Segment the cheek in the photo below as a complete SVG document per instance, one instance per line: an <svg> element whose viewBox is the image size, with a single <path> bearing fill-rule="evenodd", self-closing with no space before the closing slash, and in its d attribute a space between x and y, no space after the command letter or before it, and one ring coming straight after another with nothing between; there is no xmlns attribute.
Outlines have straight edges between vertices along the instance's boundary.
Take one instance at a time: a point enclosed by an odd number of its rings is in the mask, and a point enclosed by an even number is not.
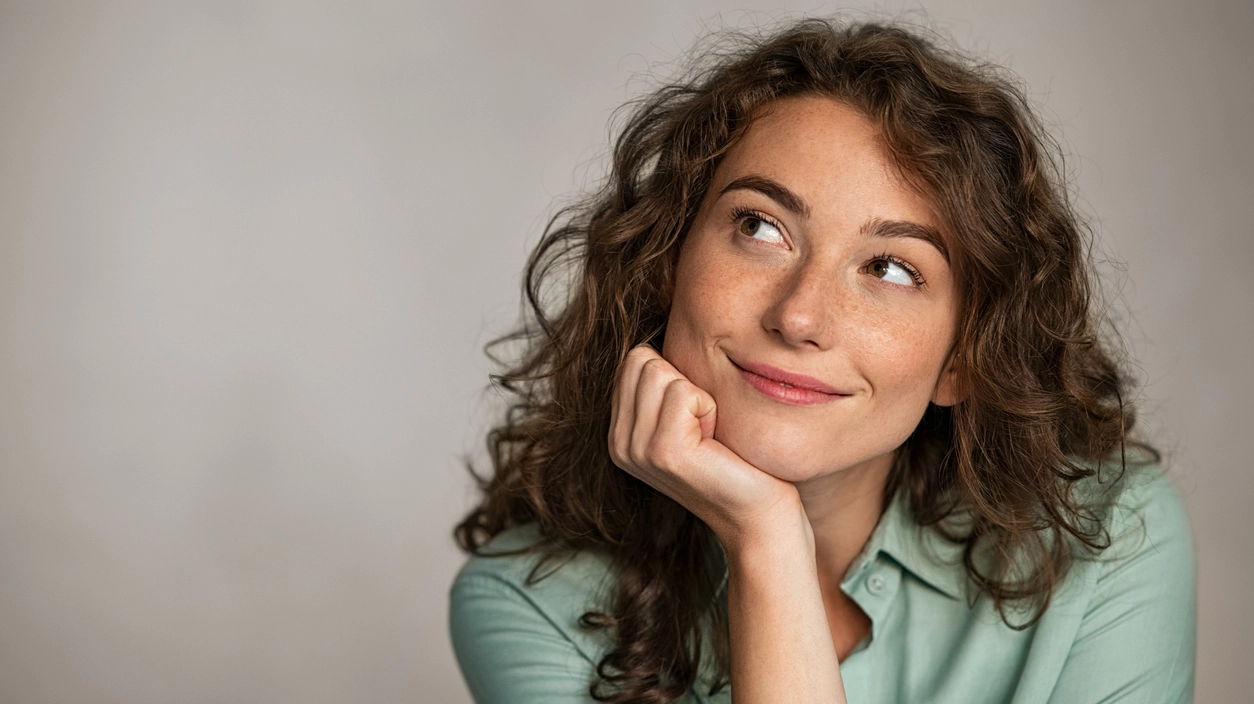
<svg viewBox="0 0 1254 704"><path fill-rule="evenodd" d="M950 326L939 324L936 316L918 315L880 316L851 332L850 346L859 350L859 366L875 392L899 398L902 393L909 395L911 390L930 393L940 373L951 337ZM902 401L911 400L906 396Z"/></svg>
<svg viewBox="0 0 1254 704"><path fill-rule="evenodd" d="M831 352L843 360L837 366L850 369L867 393L845 402L806 408L788 407L733 392L720 399L720 413L716 437L755 466L785 481L804 481L867 462L892 451L910 436L927 407L949 342L943 325L923 326L921 322L907 317L885 315L884 310L847 308L841 322L841 337Z"/></svg>
<svg viewBox="0 0 1254 704"><path fill-rule="evenodd" d="M748 316L752 317L752 312L747 310L740 286L745 282L735 272L708 258L694 257L686 261L682 260L679 268L662 352L663 356L694 383L705 388L714 381L710 378L709 357L718 340L736 336L744 327Z"/></svg>

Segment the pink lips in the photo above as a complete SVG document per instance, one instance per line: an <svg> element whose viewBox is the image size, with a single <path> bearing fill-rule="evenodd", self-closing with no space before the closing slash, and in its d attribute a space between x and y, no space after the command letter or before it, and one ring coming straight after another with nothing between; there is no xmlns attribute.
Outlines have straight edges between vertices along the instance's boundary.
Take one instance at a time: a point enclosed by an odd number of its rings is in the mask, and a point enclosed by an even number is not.
<svg viewBox="0 0 1254 704"><path fill-rule="evenodd" d="M848 395L812 377L785 371L769 365L737 362L733 361L741 375L748 383L761 393L776 400L797 405L812 405L834 401Z"/></svg>

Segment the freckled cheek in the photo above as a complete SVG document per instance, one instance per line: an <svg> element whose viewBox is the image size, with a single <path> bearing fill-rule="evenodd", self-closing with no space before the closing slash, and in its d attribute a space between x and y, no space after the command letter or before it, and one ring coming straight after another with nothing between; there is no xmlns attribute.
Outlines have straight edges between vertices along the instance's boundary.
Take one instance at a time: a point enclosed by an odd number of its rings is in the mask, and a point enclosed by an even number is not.
<svg viewBox="0 0 1254 704"><path fill-rule="evenodd" d="M676 301L692 327L710 334L720 334L741 325L749 307L762 287L754 282L742 271L715 257L710 257L685 272L688 276L677 292Z"/></svg>
<svg viewBox="0 0 1254 704"><path fill-rule="evenodd" d="M935 322L913 316L881 316L865 322L849 333L848 343L859 351L860 366L864 375L879 393L908 391L913 389L930 390L935 383L945 351L942 331L933 329Z"/></svg>
<svg viewBox="0 0 1254 704"><path fill-rule="evenodd" d="M710 282L716 284L706 288L696 299L693 307L697 326L708 335L715 336L725 335L734 330L744 322L739 319L739 305L740 299L724 286L720 286L715 282Z"/></svg>
<svg viewBox="0 0 1254 704"><path fill-rule="evenodd" d="M668 322L664 355L682 373L699 386L706 387L713 384L712 371L708 368L713 362L710 357L718 354L714 347L719 340L738 337L744 333L746 326L754 323L747 301L752 297L739 286L745 281L726 269L711 266L684 273L690 274L676 290Z"/></svg>

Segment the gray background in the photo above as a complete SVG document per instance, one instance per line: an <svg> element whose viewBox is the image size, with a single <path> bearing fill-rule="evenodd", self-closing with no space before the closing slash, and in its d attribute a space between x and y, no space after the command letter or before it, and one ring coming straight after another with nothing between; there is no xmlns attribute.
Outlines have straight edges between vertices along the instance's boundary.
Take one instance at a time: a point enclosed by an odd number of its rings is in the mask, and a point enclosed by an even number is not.
<svg viewBox="0 0 1254 704"><path fill-rule="evenodd" d="M609 117L708 28L748 25L836 5L639 0L629 3L234 2L212 3L0 3L0 700L7 702L467 702L445 635L445 590L461 561L449 529L474 498L458 456L477 449L492 403L481 345L514 320L522 260L553 207L601 176ZM1199 702L1243 701L1254 687L1253 527L1247 510L1254 492L1248 449L1253 404L1254 202L1254 2L939 1L879 8L929 23L967 48L1017 70L1063 139L1084 205L1100 234L1110 289L1144 388L1144 420L1167 455L1193 516L1200 560Z"/></svg>

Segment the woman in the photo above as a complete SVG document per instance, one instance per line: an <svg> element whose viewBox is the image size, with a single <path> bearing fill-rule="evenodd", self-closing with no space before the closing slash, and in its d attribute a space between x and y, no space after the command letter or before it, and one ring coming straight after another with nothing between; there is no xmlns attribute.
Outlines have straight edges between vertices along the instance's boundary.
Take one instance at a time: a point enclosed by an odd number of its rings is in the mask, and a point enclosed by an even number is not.
<svg viewBox="0 0 1254 704"><path fill-rule="evenodd" d="M489 440L495 472L484 484L485 500L456 530L472 558L452 586L451 625L454 647L471 691L480 702L781 702L1174 702L1191 700L1195 622L1193 559L1187 518L1152 449L1133 441L1124 378L1095 329L1086 244L1043 130L1019 92L994 68L977 66L898 28L808 21L730 52L714 51L688 82L665 88L639 103L616 144L611 177L601 192L555 219L529 263L526 286L535 321L510 340L526 342L525 357L500 379L516 400Z"/></svg>

